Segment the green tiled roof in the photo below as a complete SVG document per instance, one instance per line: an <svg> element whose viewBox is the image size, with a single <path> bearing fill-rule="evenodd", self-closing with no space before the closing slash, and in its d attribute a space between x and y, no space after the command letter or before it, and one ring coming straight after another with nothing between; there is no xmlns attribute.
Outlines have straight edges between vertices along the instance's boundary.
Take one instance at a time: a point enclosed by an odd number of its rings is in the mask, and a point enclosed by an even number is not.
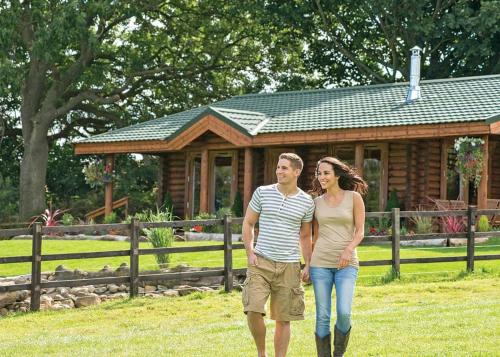
<svg viewBox="0 0 500 357"><path fill-rule="evenodd" d="M238 96L206 106L193 109L88 138L80 142L90 143L138 140L168 140L185 130L206 114L212 114L239 130L246 135L256 135L264 133L292 132L331 129L362 128L403 125L435 124L492 120L500 114L500 75L493 75L452 79L420 81L422 98L410 104L404 103L409 83L403 83L316 90L254 94Z"/></svg>

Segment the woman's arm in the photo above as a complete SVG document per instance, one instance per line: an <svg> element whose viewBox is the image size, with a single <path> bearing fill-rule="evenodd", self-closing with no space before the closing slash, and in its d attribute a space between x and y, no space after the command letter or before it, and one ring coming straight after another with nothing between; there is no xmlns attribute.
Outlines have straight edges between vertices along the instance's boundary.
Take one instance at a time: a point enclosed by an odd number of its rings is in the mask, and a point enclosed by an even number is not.
<svg viewBox="0 0 500 357"><path fill-rule="evenodd" d="M347 266L352 256L352 253L356 247L360 244L364 237L365 212L365 208L363 200L360 194L354 191L353 204L353 216L354 218L355 230L352 242L347 246L343 252L339 261L338 268L343 268Z"/></svg>

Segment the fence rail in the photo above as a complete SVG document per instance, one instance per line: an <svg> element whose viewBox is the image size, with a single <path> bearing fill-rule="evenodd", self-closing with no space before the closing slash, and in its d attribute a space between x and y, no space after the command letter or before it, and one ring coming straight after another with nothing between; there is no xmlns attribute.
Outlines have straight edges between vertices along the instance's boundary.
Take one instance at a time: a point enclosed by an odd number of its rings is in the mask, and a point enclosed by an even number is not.
<svg viewBox="0 0 500 357"><path fill-rule="evenodd" d="M222 219L193 220L166 222L140 222L134 218L130 224L110 224L44 227L39 223L35 223L31 228L9 229L0 230L0 238L23 234L32 236L32 255L28 256L0 257L0 264L31 262L31 283L0 286L0 293L22 290L31 290L31 310L39 310L41 289L60 287L72 287L90 285L126 283L130 285L129 293L131 297L137 296L140 282L150 281L174 280L186 278L224 276L224 289L230 292L233 288L233 276L246 273L246 269L233 269L232 250L244 249L244 244L232 242L232 224L242 224L243 219L226 216ZM366 236L361 244L366 245L386 242L391 244L391 259L363 261L359 262L361 266L376 266L391 265L395 273L400 276L400 264L448 262L466 261L467 271L474 271L474 262L480 260L500 260L500 254L475 256L475 237L500 236L500 232L475 233L476 215L500 215L500 209L477 210L475 206L469 206L467 210L441 211L400 211L397 207L390 212L367 212L366 218L390 218L392 222L392 235ZM42 235L53 233L78 233L113 230L128 230L130 238L130 249L124 250L55 254L42 254ZM106 277L83 279L48 281L42 282L41 261L51 261L111 257L128 256L130 260L130 273L126 276ZM222 245L139 249L140 230L144 228L181 227L192 227L198 225L203 226L220 225L224 226L224 239ZM143 255L198 252L204 251L224 251L224 267L194 272L176 272L145 274L139 274L139 257ZM410 258L400 258L400 242L411 240L443 239L444 238L467 238L467 252L466 256ZM467 232L405 235L401 235L400 224L401 218L418 217L443 217L446 216L465 216Z"/></svg>

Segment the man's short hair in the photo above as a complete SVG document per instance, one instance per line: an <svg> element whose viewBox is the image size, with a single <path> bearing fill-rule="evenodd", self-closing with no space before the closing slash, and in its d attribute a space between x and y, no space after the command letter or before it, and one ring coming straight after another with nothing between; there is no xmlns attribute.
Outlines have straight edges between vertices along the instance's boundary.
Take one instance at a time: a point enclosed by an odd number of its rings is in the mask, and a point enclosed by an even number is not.
<svg viewBox="0 0 500 357"><path fill-rule="evenodd" d="M302 170L303 168L303 160L297 154L293 153L282 153L281 155L280 153L279 159L285 159L290 161L291 165L294 169L297 169Z"/></svg>

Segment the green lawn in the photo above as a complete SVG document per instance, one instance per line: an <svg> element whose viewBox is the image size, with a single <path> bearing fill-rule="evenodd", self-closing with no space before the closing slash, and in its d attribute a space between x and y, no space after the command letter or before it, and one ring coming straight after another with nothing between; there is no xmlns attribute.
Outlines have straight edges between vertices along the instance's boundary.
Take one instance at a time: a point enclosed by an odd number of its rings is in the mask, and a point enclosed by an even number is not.
<svg viewBox="0 0 500 357"><path fill-rule="evenodd" d="M1 319L0 356L134 356L255 356L254 348L240 305L241 293L235 292L229 294L220 293L206 294L197 293L180 298L140 299L110 302L90 308L14 315ZM500 314L500 276L479 273L471 275L465 274L455 281L415 283L411 282L393 282L386 285L357 287L353 310L353 327L347 356L499 356ZM314 356L314 307L312 290L309 285L306 289L306 320L293 323L289 357ZM273 323L267 320L269 356L273 356L272 343Z"/></svg>
<svg viewBox="0 0 500 357"><path fill-rule="evenodd" d="M402 278L406 280L431 281L452 279L463 272L466 262L452 262L450 263L407 264L401 265ZM129 242L89 241L74 241L44 240L42 247L43 254L48 254L130 249ZM53 271L56 266L63 264L70 269L78 268L89 271L97 271L107 264L114 268L118 267L122 262L128 262L128 257L114 257L110 258L102 258L66 261L42 262L42 271ZM171 265L175 266L182 263L192 266L219 267L223 266L223 251L171 254ZM466 246L462 247L433 247L417 248L401 247L401 258L420 257L461 256L466 255ZM0 241L0 256L18 256L31 254L31 240L11 240L9 241ZM380 246L362 246L358 248L360 260L391 259L391 249L389 245ZM361 267L359 284L370 284L377 283L381 277L388 271L388 266L380 266L376 267ZM31 263L0 264L0 276L10 276L30 273ZM492 238L488 243L476 245L476 255L487 254L500 254L500 238ZM494 261L476 261L475 266L476 270L483 270L500 273L500 265L498 260ZM244 250L233 250L233 263L235 268L245 268L246 260ZM140 270L156 269L156 264L153 255L140 256ZM198 245L196 246L222 244L218 242L175 242L175 246ZM150 247L148 243L141 243L141 247L146 248Z"/></svg>

